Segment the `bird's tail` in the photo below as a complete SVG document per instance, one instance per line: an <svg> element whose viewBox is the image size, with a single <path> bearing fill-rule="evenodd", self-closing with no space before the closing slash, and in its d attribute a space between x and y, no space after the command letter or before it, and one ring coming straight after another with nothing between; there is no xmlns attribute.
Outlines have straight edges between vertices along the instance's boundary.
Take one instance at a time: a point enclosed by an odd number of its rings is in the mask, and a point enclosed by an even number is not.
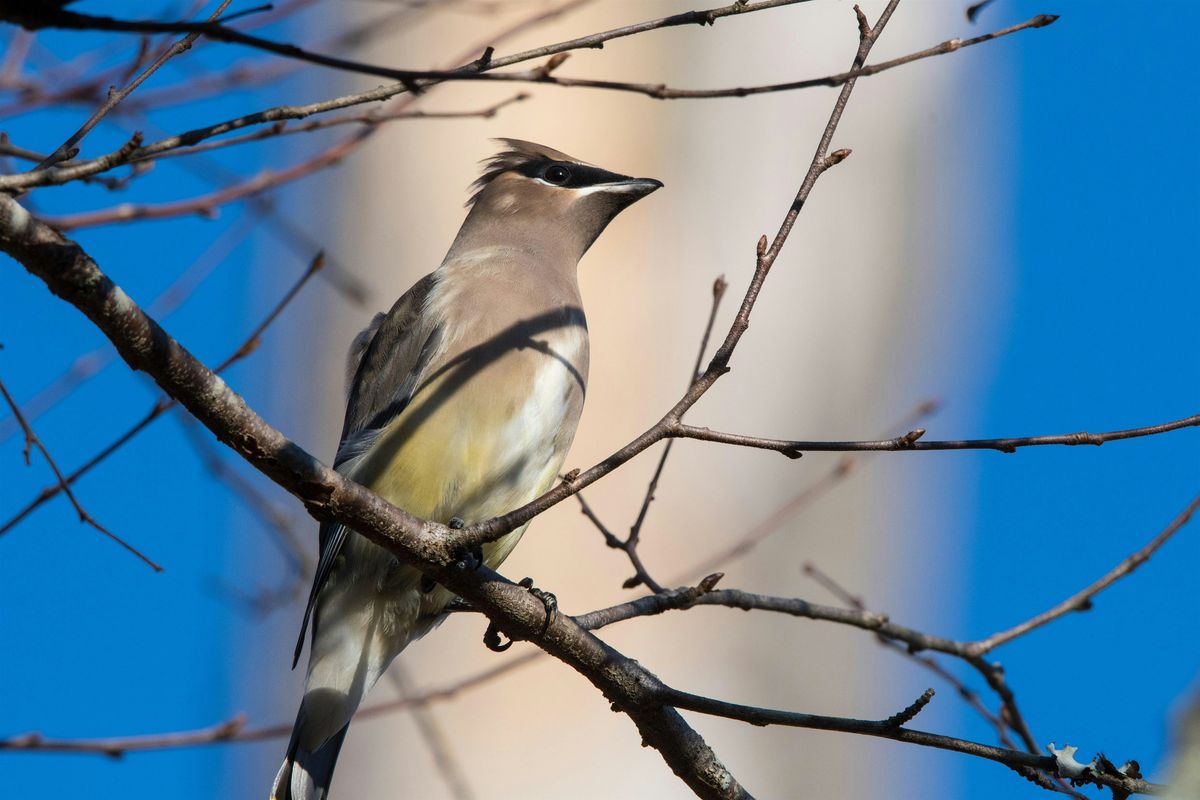
<svg viewBox="0 0 1200 800"><path fill-rule="evenodd" d="M336 734L312 751L301 746L299 733L302 729L304 709L301 708L284 761L275 779L269 800L326 800L337 759L349 726L342 727Z"/></svg>

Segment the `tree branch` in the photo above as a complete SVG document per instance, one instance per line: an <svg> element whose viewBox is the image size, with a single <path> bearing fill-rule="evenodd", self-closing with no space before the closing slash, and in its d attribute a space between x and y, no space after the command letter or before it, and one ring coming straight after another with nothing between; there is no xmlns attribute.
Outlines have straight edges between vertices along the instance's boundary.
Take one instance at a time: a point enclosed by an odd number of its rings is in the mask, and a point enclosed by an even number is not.
<svg viewBox="0 0 1200 800"><path fill-rule="evenodd" d="M725 97L740 97L824 86L833 87L851 85L858 77L872 75L922 59L950 53L1026 29L1045 27L1058 19L1051 15L1039 15L1023 23L982 36L964 40L952 39L930 48L871 66L857 63L848 71L818 78L768 85L707 90L672 89L661 84L641 84L555 77L550 72L562 63L553 61L532 70L511 73L469 72L450 70L415 72L410 74L432 78L428 86L451 80L469 80L551 84L566 87L595 88L638 93L657 99L707 99ZM279 106L166 138L125 152L116 151L100 157L49 170L40 170L0 177L0 191L61 184L93 175L136 160L143 160L174 149L194 145L206 139L252 126L304 118L311 115L389 99L408 91L404 84L392 84L319 102L295 106ZM515 57L490 60L484 70L511 63ZM759 4L746 4L750 10L758 10Z"/></svg>
<svg viewBox="0 0 1200 800"><path fill-rule="evenodd" d="M110 87L106 100L79 129L42 161L38 164L36 169L46 169L65 159L74 157L78 152L78 143L114 108L170 59L190 49L199 33L190 33L164 51L157 59L126 86L120 90ZM223 0L205 24L216 24L215 22L232 0ZM135 136L131 143L133 149L141 144L140 137ZM72 12L57 11L68 14Z"/></svg>
<svg viewBox="0 0 1200 800"><path fill-rule="evenodd" d="M987 439L926 441L921 439L926 430L919 428L892 439L869 441L812 441L775 439L715 431L706 428L678 423L671 425L666 435L674 437L774 451L795 459L805 452L859 452L934 451L957 450L993 450L1005 453L1015 453L1018 448L1056 445L1060 446L1099 445L1109 442L1157 435L1185 428L1200 426L1200 415L1194 415L1174 421L1142 427L1099 433L1079 432L1075 433Z"/></svg>

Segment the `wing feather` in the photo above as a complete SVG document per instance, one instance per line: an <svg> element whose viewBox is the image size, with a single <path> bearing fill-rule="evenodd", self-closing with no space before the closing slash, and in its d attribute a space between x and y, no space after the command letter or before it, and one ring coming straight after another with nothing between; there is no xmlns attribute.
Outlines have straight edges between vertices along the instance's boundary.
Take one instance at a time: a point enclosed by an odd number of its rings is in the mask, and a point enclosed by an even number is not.
<svg viewBox="0 0 1200 800"><path fill-rule="evenodd" d="M429 274L419 281L397 301L387 314L377 314L369 326L357 336L351 345L347 361L349 395L341 439L333 466L341 472L348 472L358 457L367 451L381 431L408 405L435 348L440 332L424 313L426 301L436 281L435 274ZM349 531L341 523L327 522L320 526L320 555L294 654L293 669L298 664L310 618L315 632L318 622L314 614L317 599L335 564Z"/></svg>

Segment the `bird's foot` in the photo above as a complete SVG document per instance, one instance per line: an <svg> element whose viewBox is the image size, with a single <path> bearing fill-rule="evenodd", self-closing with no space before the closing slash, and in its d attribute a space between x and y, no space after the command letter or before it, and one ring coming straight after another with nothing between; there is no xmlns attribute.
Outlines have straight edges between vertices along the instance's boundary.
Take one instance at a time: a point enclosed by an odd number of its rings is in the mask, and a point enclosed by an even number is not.
<svg viewBox="0 0 1200 800"><path fill-rule="evenodd" d="M558 605L556 596L549 592L534 587L532 578L526 577L519 582L519 585L527 589L531 594L542 602L546 612L546 617L541 631L538 637L544 636L552 623L557 613Z"/></svg>
<svg viewBox="0 0 1200 800"><path fill-rule="evenodd" d="M482 545L477 545L459 554L455 560L454 567L461 571L476 571L484 564ZM423 576L420 583L419 588L422 594L427 594L435 588L436 582L428 576ZM462 529L467 525L461 517L452 517L446 525L454 531Z"/></svg>
<svg viewBox="0 0 1200 800"><path fill-rule="evenodd" d="M545 635L556 616L558 608L557 599L554 594L537 588L533 585L533 578L527 577L516 584L530 591L528 592L541 601L546 611L546 617L538 638ZM510 648L515 640L510 639L506 642L502 641L500 631L492 621L485 632L483 641L486 647L495 652L502 652Z"/></svg>

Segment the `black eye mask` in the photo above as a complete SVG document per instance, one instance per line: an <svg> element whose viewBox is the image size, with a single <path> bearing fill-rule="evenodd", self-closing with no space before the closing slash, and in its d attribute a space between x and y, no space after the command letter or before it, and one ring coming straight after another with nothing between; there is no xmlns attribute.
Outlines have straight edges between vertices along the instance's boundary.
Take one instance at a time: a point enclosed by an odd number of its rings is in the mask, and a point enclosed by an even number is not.
<svg viewBox="0 0 1200 800"><path fill-rule="evenodd" d="M595 167L567 162L544 160L527 162L515 171L529 178L539 179L552 185L567 188L581 188L601 184L606 184L631 179L626 176Z"/></svg>

